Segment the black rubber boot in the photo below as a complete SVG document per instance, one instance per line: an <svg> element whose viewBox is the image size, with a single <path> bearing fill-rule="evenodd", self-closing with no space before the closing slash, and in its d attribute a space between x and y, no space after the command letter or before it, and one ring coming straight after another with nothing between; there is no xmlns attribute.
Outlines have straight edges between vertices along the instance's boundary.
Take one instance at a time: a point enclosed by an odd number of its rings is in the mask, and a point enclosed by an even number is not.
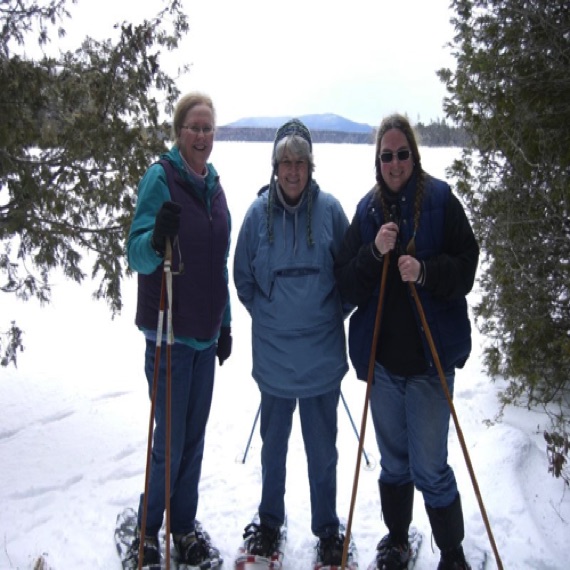
<svg viewBox="0 0 570 570"><path fill-rule="evenodd" d="M464 521L460 497L458 493L456 498L448 507L438 508L432 508L426 505L426 509L430 522L434 539L441 552L441 558L438 570L456 569L459 570L469 570L469 566L465 560L461 544L464 538Z"/></svg>
<svg viewBox="0 0 570 570"><path fill-rule="evenodd" d="M379 481L379 486L381 503L383 518L386 525L389 530L391 539L398 544L407 544L408 540L408 530L412 520L414 495L414 486L412 482L401 486L385 484Z"/></svg>
<svg viewBox="0 0 570 570"><path fill-rule="evenodd" d="M410 556L410 550L408 542L408 531L412 518L414 491L413 483L406 484L401 486L386 484L379 481L379 486L383 519L390 532L377 544L376 565L376 570L403 570L407 569Z"/></svg>

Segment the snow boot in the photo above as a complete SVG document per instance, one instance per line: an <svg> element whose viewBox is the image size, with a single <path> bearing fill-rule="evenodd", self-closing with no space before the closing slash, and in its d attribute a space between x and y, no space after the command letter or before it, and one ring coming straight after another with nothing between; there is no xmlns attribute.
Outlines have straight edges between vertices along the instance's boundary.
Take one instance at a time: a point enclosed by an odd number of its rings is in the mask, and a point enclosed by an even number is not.
<svg viewBox="0 0 570 570"><path fill-rule="evenodd" d="M407 539L405 544L399 544L394 541L390 534L385 535L377 545L376 564L376 570L403 570L407 569L410 556L410 551Z"/></svg>
<svg viewBox="0 0 570 570"><path fill-rule="evenodd" d="M280 537L280 529L270 527L262 523L261 524L251 523L245 528L243 536L246 550L249 554L261 556L266 558L270 558L278 548Z"/></svg>
<svg viewBox="0 0 570 570"><path fill-rule="evenodd" d="M189 533L183 534L173 534L173 541L178 554L178 561L180 563L192 566L198 566L209 558L210 550L210 544L205 535L201 532L195 530Z"/></svg>
<svg viewBox="0 0 570 570"><path fill-rule="evenodd" d="M470 566L467 562L465 558L462 546L458 546L457 548L452 549L441 552L441 558L438 566L438 570L471 570Z"/></svg>
<svg viewBox="0 0 570 570"><path fill-rule="evenodd" d="M157 536L150 536L146 535L144 539L142 568L149 568L160 567L161 560L160 557L160 548L158 538ZM125 559L129 561L130 567L137 568L139 560L140 533L140 529L135 529L135 537L129 549Z"/></svg>
<svg viewBox="0 0 570 570"><path fill-rule="evenodd" d="M464 523L460 495L458 494L456 498L448 507L438 508L433 508L426 505L426 510L431 526L434 539L441 552L441 558L438 566L438 570L471 570L470 565L466 562L461 544L464 538Z"/></svg>
<svg viewBox="0 0 570 570"><path fill-rule="evenodd" d="M320 538L318 544L318 560L325 566L340 566L342 563L342 558L344 547L345 535L338 533L329 536Z"/></svg>
<svg viewBox="0 0 570 570"><path fill-rule="evenodd" d="M412 482L402 485L391 485L379 481L379 487L383 519L389 531L388 535L384 536L377 546L376 565L377 570L401 570L406 568L410 557L410 551L408 541L408 531L412 520L414 493L414 486Z"/></svg>

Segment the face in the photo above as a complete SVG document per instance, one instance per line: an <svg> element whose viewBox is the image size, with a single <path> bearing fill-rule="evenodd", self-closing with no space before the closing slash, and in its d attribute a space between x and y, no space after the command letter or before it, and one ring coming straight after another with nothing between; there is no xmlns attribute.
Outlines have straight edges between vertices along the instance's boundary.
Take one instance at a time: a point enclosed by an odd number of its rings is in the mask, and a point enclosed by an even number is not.
<svg viewBox="0 0 570 570"><path fill-rule="evenodd" d="M385 153L392 153L392 158L390 162L385 162L380 159L382 177L390 190L395 193L401 190L411 177L414 165L410 147L404 134L398 129L390 129L382 136L380 147L380 157ZM408 151L408 158L400 160L397 155L398 151Z"/></svg>
<svg viewBox="0 0 570 570"><path fill-rule="evenodd" d="M214 122L212 110L206 105L201 104L193 107L187 112L179 136L179 149L181 154L192 169L199 174L204 174L206 163L211 153L213 147L214 131Z"/></svg>
<svg viewBox="0 0 570 570"><path fill-rule="evenodd" d="M277 172L278 182L287 200L292 204L296 204L299 200L303 191L307 184L309 177L309 164L307 160L293 155L287 150L278 165Z"/></svg>

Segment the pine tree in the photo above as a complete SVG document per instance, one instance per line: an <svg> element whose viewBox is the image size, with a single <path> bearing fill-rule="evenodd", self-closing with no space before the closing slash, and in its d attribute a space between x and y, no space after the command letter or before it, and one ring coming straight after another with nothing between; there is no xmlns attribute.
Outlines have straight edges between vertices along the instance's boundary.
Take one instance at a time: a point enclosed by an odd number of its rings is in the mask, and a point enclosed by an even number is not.
<svg viewBox="0 0 570 570"><path fill-rule="evenodd" d="M482 298L475 309L478 324L489 340L484 356L487 369L493 375L501 375L509 380L509 388L503 395L505 403L538 406L555 403L562 410L555 420L567 430L570 386L570 5L566 2L551 2L547 0L454 0L451 5L455 15L452 20L456 34L451 46L458 68L439 70L439 76L446 84L449 95L445 102L446 115L468 133L474 153L466 149L462 160L455 163L451 171L458 176L460 192L468 205L484 256L481 280Z"/></svg>
<svg viewBox="0 0 570 570"><path fill-rule="evenodd" d="M42 54L37 60L26 56L25 43L34 38L43 49L56 29L59 38L66 33L62 25L68 16L65 0L54 0L42 4L36 0L6 0L0 7L2 26L0 38L0 212L0 290L26 300L35 296L42 302L50 302L50 273L59 268L69 278L79 283L84 279L89 263L91 276L99 279L95 297L105 299L114 313L122 310L121 279L128 270L124 262L125 241L133 212L137 185L145 170L166 147L169 129L163 117L170 117L179 94L174 81L160 67L161 50L174 50L187 30L188 24L179 0L169 0L154 18L135 25L126 21L115 25L119 39L100 41L87 37L76 51L63 53L57 58ZM7 333L0 337L0 364L16 363L15 354L22 346L20 329L12 321Z"/></svg>

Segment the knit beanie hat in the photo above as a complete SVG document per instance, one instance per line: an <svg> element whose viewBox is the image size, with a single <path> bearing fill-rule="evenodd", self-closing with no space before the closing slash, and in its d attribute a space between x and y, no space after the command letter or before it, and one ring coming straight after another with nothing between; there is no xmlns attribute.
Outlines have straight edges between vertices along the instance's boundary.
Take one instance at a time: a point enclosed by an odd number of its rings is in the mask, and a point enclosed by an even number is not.
<svg viewBox="0 0 570 570"><path fill-rule="evenodd" d="M283 124L276 132L272 156L272 164L275 171L277 167L276 154L276 148L278 143L287 136L294 135L299 136L307 141L309 145L309 150L312 154L312 141L309 129L298 119L294 118Z"/></svg>

